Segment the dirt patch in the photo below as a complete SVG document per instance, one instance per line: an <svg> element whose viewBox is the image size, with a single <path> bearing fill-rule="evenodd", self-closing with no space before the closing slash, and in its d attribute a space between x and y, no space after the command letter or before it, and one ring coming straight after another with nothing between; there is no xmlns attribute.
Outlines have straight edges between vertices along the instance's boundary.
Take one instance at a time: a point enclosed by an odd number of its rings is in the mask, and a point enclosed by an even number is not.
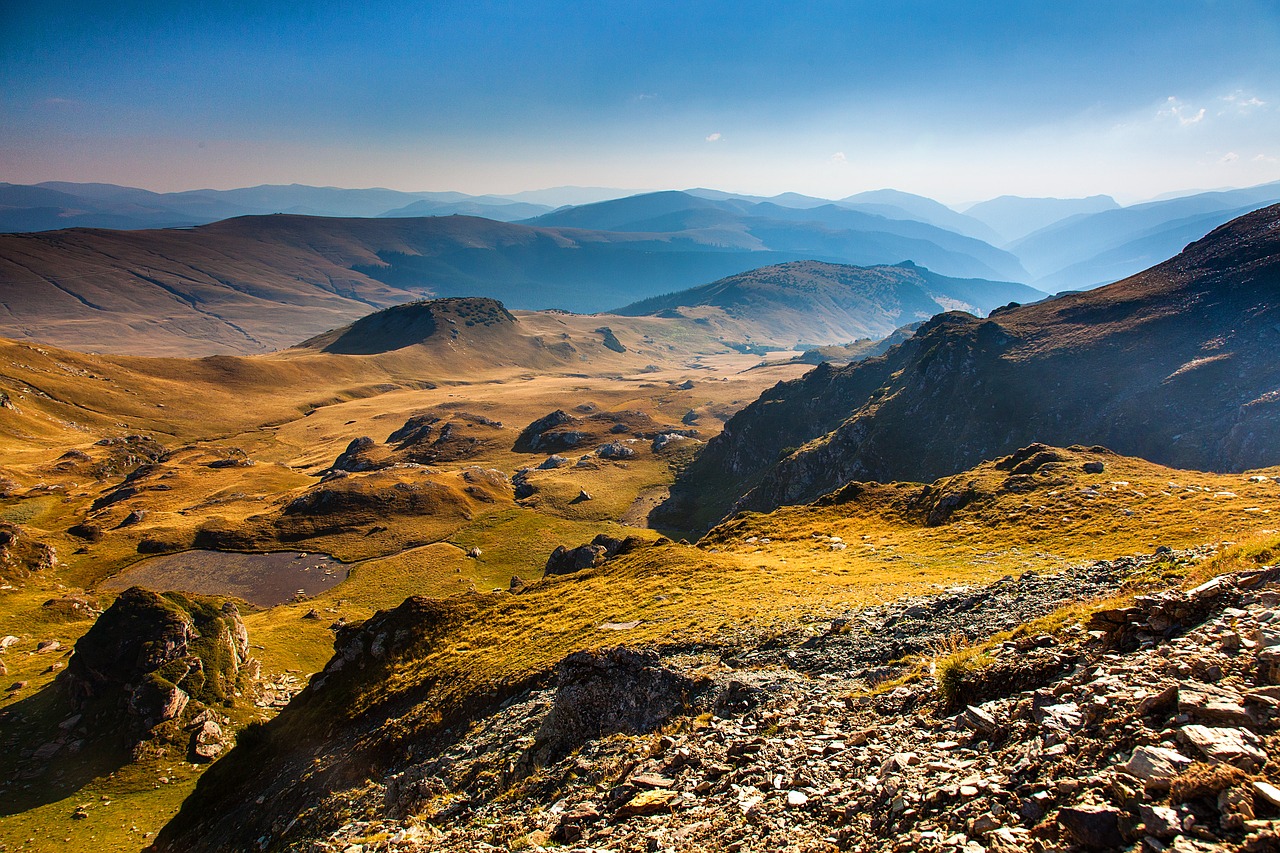
<svg viewBox="0 0 1280 853"><path fill-rule="evenodd" d="M650 526L650 513L669 497L669 486L657 486L642 490L636 499L620 519L620 523L629 526L646 528Z"/></svg>
<svg viewBox="0 0 1280 853"><path fill-rule="evenodd" d="M254 554L201 550L193 551L161 556L140 561L99 585L103 591L118 592L135 585L157 592L175 591L236 597L255 605L267 607L314 596L335 586L347 577L347 566L324 554L285 552Z"/></svg>

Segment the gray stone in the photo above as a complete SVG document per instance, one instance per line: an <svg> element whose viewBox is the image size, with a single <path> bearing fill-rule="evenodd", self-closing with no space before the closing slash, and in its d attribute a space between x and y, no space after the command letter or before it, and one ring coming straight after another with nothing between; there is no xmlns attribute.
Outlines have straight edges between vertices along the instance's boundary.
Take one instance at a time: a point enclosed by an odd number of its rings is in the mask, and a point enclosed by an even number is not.
<svg viewBox="0 0 1280 853"><path fill-rule="evenodd" d="M1192 688L1184 686L1180 690L1178 698L1178 711L1202 722L1230 726L1250 725L1254 721L1243 706L1239 694L1220 688L1205 685Z"/></svg>
<svg viewBox="0 0 1280 853"><path fill-rule="evenodd" d="M1273 807L1280 808L1280 788L1265 781L1258 780L1253 782L1253 789L1256 796L1264 800Z"/></svg>

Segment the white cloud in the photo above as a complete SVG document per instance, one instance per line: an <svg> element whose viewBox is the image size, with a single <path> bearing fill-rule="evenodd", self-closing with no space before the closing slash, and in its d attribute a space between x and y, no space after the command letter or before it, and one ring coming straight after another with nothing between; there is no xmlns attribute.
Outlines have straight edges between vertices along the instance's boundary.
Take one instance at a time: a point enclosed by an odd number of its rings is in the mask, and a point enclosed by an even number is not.
<svg viewBox="0 0 1280 853"><path fill-rule="evenodd" d="M1264 163L1278 163L1280 160L1276 157L1260 153L1252 158L1253 162Z"/></svg>
<svg viewBox="0 0 1280 853"><path fill-rule="evenodd" d="M1233 162L1239 159L1239 155L1235 152L1228 152L1220 158L1219 163L1224 164Z"/></svg>
<svg viewBox="0 0 1280 853"><path fill-rule="evenodd" d="M1157 118L1175 118L1181 127L1199 123L1203 120L1206 114L1206 108L1201 108L1193 114L1190 113L1190 107L1173 96L1169 96L1166 101L1164 107L1157 112Z"/></svg>
<svg viewBox="0 0 1280 853"><path fill-rule="evenodd" d="M843 151L837 151L831 156L830 161L833 163L842 164L847 162L847 157Z"/></svg>
<svg viewBox="0 0 1280 853"><path fill-rule="evenodd" d="M719 132L713 132L705 138L707 143L714 143L720 141L722 138L722 134Z"/></svg>
<svg viewBox="0 0 1280 853"><path fill-rule="evenodd" d="M1238 113L1247 114L1258 108L1265 106L1266 102L1253 95L1248 95L1242 91L1238 90L1221 98L1224 102L1235 109Z"/></svg>
<svg viewBox="0 0 1280 853"><path fill-rule="evenodd" d="M642 102L656 99L659 97L657 93L640 93L634 96L633 100L637 102Z"/></svg>

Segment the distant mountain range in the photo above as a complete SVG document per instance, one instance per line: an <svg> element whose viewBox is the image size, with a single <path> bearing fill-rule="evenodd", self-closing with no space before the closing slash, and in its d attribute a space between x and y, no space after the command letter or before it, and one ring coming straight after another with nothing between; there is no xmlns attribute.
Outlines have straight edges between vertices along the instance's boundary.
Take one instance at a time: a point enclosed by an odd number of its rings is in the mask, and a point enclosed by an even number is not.
<svg viewBox="0 0 1280 853"><path fill-rule="evenodd" d="M684 192L666 191L566 208L528 220L525 224L612 232L662 234L723 249L788 251L811 259L866 265L910 260L946 275L1014 280L1028 277L1015 257L980 240L911 218L897 219L832 203L806 208L787 207L771 201L758 202L740 198L710 199Z"/></svg>
<svg viewBox="0 0 1280 853"><path fill-rule="evenodd" d="M993 280L1022 274L1015 258L983 242L916 221L898 220L829 205L803 210L741 200L715 201L670 191L564 209L518 224L466 216L410 218L336 218L296 215L239 217L193 228L128 231L81 229L0 236L0 295L9 310L0 319L0 335L95 351L161 355L260 352L279 348L351 321L373 309L430 296L488 296L520 309L560 308L595 313L636 300L782 262L808 260L873 266L913 259L940 275ZM844 341L808 339L817 344Z"/></svg>
<svg viewBox="0 0 1280 853"><path fill-rule="evenodd" d="M997 234L997 239L991 242L997 245L1005 246L1041 229L1071 217L1117 209L1121 206L1110 196L1099 195L1086 198L1072 199L1044 198L1028 198L1013 196L1003 196L973 205L965 210L966 215L985 224Z"/></svg>
<svg viewBox="0 0 1280 853"><path fill-rule="evenodd" d="M764 510L813 500L853 480L928 482L1038 441L1053 445L1096 444L1182 469L1232 471L1280 464L1280 302L1280 204L1241 217L1221 227L1165 263L1111 286L996 312L985 320L958 313L941 314L921 326L913 337L880 357L842 368L822 366L797 380L779 385L733 417L673 488L669 514L710 524L732 509Z"/></svg>
<svg viewBox="0 0 1280 853"><path fill-rule="evenodd" d="M926 197L889 189L866 192L836 200L791 193L762 197L703 188L654 193L595 187L563 187L501 195L273 185L236 189L159 193L107 184L50 182L34 185L0 184L0 233L31 232L76 227L135 229L194 226L237 216L279 213L335 217L412 217L462 215L537 225L678 235L705 245L719 238L726 248L792 251L798 242L801 254L824 260L862 264L910 260L946 274L1018 280L1048 292L1085 289L1125 278L1177 253L1183 246L1238 215L1280 201L1280 182L1252 187L1175 195L1123 208L1106 195L1074 199L1001 197L973 204L961 212ZM964 268L939 259L938 249L978 261Z"/></svg>

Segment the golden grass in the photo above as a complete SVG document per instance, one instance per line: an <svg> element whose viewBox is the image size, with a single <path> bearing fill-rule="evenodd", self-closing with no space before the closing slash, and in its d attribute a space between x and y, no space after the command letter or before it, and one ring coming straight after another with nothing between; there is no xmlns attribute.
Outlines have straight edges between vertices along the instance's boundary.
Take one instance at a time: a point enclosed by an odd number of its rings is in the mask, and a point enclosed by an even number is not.
<svg viewBox="0 0 1280 853"><path fill-rule="evenodd" d="M464 617L434 641L421 658L399 662L386 682L342 711L439 678L414 713L419 724L478 688L545 670L571 651L621 644L734 642L899 597L1035 569L1048 572L1077 561L1247 537L1280 525L1280 495L1274 484L1250 484L1244 476L1182 472L1112 456L1102 476L1060 471L1025 494L1000 491L1007 474L987 466L963 477L986 495L937 527L924 526L908 506L919 485L879 486L855 502L745 516L713 531L701 548L670 544L649 548L580 574L537 583L523 595L489 594L514 576L535 581L554 546L582 544L598 533L656 535L616 524L640 493L670 481L668 458L654 457L643 443L633 460L535 473L538 497L522 505L500 500L452 520L397 515L374 537L361 528L290 543L262 539L261 548L294 547L357 560L347 581L307 602L244 612L252 644L267 673L318 671L331 655L334 620L358 621L414 595L454 599ZM1 473L28 489L43 481L61 491L0 500L0 514L58 548L59 567L0 595L0 631L24 638L6 657L12 680L29 679L33 690L52 679L41 656L24 655L38 640L57 636L68 648L90 623L51 623L39 604L67 588L87 588L138 559L137 545L144 536L189 537L212 520L231 529L249 528L307 489L354 436L369 435L380 442L410 416L426 411L467 411L504 422L499 441L479 458L441 467L448 473L474 463L513 473L546 457L510 449L521 428L550 411L589 401L604 410L638 409L673 425L690 409L723 413L750 402L764 388L805 368L791 367L738 373L759 359L732 355L701 359L708 371L689 368L697 342L668 332L670 338L606 364L574 366L595 375L533 375L511 368L444 370L403 355L393 359L324 357L298 353L255 359L155 360L95 357L0 343L0 367L36 392L16 400L21 411L0 410ZM159 827L189 789L194 771L174 768L173 784L156 787L156 767L138 766L95 781L70 799L0 820L0 841L15 850L28 836L47 846L136 850L142 833ZM49 472L48 465L70 446L92 452L96 438L129 432L151 432L176 451L142 496L91 514L89 504L113 484ZM205 464L236 446L258 462L253 467L209 469ZM100 542L85 543L65 531L88 516L107 531ZM67 818L76 805L106 795L114 802L73 823ZM137 526L112 529L135 506L150 512ZM697 424L708 438L720 425L708 415ZM626 631L600 630L601 623L641 623ZM538 333L551 335L559 325L541 317ZM691 391L674 387L688 377L695 381ZM845 549L832 549L831 535L843 538ZM594 499L574 502L580 488ZM314 607L322 619L302 619Z"/></svg>

